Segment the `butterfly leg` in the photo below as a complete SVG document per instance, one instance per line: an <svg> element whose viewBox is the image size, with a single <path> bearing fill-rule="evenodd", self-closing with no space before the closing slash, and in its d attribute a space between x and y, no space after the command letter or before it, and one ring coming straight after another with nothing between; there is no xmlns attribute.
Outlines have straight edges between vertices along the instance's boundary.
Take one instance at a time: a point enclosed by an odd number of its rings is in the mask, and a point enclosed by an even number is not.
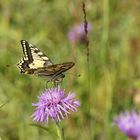
<svg viewBox="0 0 140 140"><path fill-rule="evenodd" d="M46 83L46 89L50 88L48 86L49 81L50 83L49 79Z"/></svg>
<svg viewBox="0 0 140 140"><path fill-rule="evenodd" d="M49 88L57 87L58 86L58 82L49 80L46 82L46 86L47 90Z"/></svg>

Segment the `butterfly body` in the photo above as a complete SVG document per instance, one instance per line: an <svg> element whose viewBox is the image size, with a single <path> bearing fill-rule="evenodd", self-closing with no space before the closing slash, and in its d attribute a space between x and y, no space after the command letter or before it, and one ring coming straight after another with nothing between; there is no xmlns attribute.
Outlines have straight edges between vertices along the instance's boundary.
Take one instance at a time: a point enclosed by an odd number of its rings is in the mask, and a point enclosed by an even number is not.
<svg viewBox="0 0 140 140"><path fill-rule="evenodd" d="M51 60L37 48L31 44L29 43L25 40L21 40L21 43L23 51L24 56L19 62L17 65L21 73L30 74L34 74L38 76L43 76L48 77L50 81L56 82L57 81L61 81L65 76L64 72L68 70L74 66L74 62L67 62L59 64L53 64Z"/></svg>

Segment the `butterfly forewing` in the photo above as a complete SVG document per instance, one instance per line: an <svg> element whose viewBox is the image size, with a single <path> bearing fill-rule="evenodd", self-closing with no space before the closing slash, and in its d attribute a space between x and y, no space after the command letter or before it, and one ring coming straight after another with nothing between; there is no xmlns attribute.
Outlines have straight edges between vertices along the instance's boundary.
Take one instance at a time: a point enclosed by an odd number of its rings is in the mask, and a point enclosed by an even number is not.
<svg viewBox="0 0 140 140"><path fill-rule="evenodd" d="M17 66L20 70L21 73L34 74L38 75L39 76L45 76L49 77L52 81L55 81L59 79L57 78L64 78L64 74L63 73L68 70L74 66L74 63L72 62L68 62L60 64L53 64L50 59L37 48L31 44L24 40L21 40L21 43L23 51L24 56L19 62L17 65Z"/></svg>

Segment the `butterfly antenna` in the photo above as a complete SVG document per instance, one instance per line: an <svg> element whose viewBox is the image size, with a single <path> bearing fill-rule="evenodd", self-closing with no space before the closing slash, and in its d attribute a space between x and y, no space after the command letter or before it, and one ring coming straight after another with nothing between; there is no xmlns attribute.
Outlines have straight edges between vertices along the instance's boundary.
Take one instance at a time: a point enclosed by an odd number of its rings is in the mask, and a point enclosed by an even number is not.
<svg viewBox="0 0 140 140"><path fill-rule="evenodd" d="M49 79L46 83L46 89L50 88L49 82L50 84L51 82Z"/></svg>
<svg viewBox="0 0 140 140"><path fill-rule="evenodd" d="M16 67L14 66L18 67L17 66L16 64L9 65L11 64L8 64L4 66L7 68Z"/></svg>
<svg viewBox="0 0 140 140"><path fill-rule="evenodd" d="M4 66L8 68L11 67L17 67L17 63L13 63L15 64L8 64Z"/></svg>
<svg viewBox="0 0 140 140"><path fill-rule="evenodd" d="M11 66L9 65L8 63L6 66L7 68Z"/></svg>
<svg viewBox="0 0 140 140"><path fill-rule="evenodd" d="M46 83L46 89L54 87L58 87L59 83L60 82L48 80Z"/></svg>
<svg viewBox="0 0 140 140"><path fill-rule="evenodd" d="M67 74L77 77L80 77L82 75L78 74L68 73Z"/></svg>

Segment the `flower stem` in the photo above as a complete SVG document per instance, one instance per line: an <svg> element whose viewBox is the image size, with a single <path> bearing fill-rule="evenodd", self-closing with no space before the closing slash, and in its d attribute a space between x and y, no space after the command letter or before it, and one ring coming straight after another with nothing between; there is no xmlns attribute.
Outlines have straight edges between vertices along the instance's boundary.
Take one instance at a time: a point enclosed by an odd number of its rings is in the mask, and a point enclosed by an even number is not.
<svg viewBox="0 0 140 140"><path fill-rule="evenodd" d="M61 122L56 122L57 129L58 139L59 140L65 140L64 137L64 130L61 124L59 123Z"/></svg>

